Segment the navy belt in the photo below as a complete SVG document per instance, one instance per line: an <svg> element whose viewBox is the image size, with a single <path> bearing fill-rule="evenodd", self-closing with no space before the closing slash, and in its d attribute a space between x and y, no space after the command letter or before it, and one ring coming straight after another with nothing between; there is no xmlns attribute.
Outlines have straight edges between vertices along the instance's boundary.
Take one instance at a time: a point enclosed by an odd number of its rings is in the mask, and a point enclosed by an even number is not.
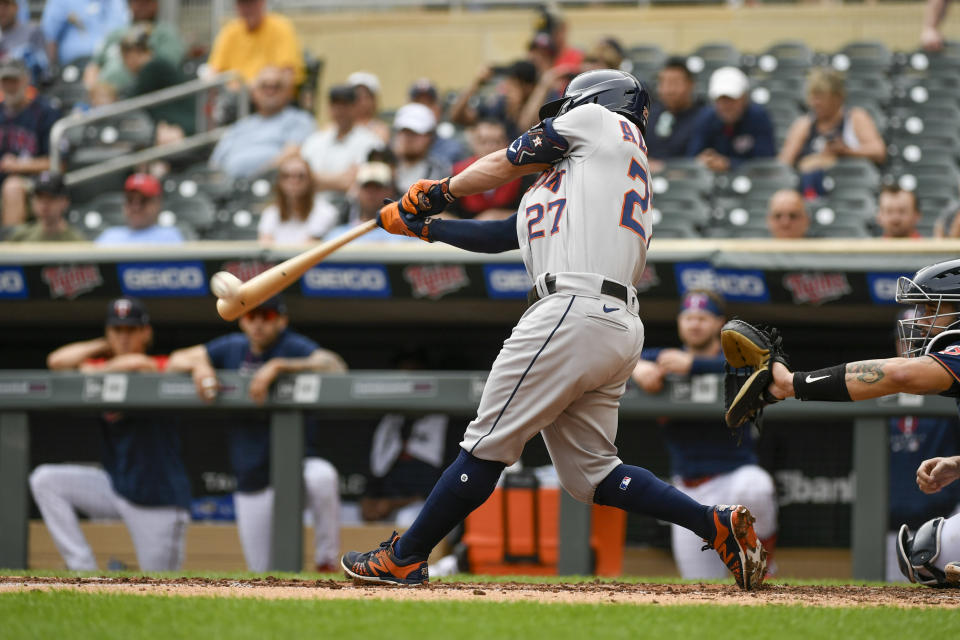
<svg viewBox="0 0 960 640"><path fill-rule="evenodd" d="M628 290L626 286L616 282L604 279L600 288L600 294L607 295L620 299L624 304L628 304ZM546 275L544 282L548 295L556 293L556 276ZM532 305L541 299L535 285L528 291L527 298L528 305Z"/></svg>

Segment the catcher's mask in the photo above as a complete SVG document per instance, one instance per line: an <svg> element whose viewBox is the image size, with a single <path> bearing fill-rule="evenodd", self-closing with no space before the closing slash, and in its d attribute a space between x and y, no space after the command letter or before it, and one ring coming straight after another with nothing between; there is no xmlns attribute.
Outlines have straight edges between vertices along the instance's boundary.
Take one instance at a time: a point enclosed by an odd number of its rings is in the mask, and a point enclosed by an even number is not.
<svg viewBox="0 0 960 640"><path fill-rule="evenodd" d="M896 303L915 305L914 311L898 322L898 330L902 357L915 357L928 354L936 348L941 348L960 342L960 258L924 267L911 278L901 277L897 282Z"/></svg>
<svg viewBox="0 0 960 640"><path fill-rule="evenodd" d="M649 93L642 83L629 73L617 70L603 69L587 71L579 74L570 81L562 98L547 103L542 106L539 113L541 120L561 115L582 104L595 103L624 116L637 125L642 135L645 135L651 99Z"/></svg>

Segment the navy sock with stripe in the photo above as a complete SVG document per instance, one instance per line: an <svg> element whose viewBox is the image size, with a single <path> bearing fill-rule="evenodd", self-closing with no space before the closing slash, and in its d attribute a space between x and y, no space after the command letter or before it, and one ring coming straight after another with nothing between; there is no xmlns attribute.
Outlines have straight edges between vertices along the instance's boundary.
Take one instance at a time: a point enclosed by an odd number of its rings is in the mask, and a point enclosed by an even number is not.
<svg viewBox="0 0 960 640"><path fill-rule="evenodd" d="M495 488L501 473L506 465L500 462L482 460L461 449L459 456L444 472L432 490L414 523L400 538L393 550L398 559L422 560L426 558L434 547L458 524L471 512L485 502Z"/></svg>
<svg viewBox="0 0 960 640"><path fill-rule="evenodd" d="M710 540L715 534L711 506L702 505L677 489L661 480L648 470L637 466L621 464L610 473L597 487L594 499L595 503L619 508L634 513L647 515L685 527L701 537Z"/></svg>

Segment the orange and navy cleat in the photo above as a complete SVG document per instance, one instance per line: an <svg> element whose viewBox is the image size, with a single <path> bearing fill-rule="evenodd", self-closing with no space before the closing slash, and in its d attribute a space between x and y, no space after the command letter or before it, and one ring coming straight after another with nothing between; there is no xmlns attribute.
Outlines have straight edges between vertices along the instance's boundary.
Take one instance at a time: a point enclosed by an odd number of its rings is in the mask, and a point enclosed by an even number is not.
<svg viewBox="0 0 960 640"><path fill-rule="evenodd" d="M713 548L733 574L738 585L746 591L761 588L766 572L767 552L757 538L753 525L755 519L746 507L741 505L716 505L713 513L716 532L713 541L705 540L706 544L702 550Z"/></svg>
<svg viewBox="0 0 960 640"><path fill-rule="evenodd" d="M347 577L363 581L389 583L403 585L417 585L426 584L429 579L427 559L399 559L395 556L394 547L400 536L394 531L389 539L381 543L377 549L363 553L352 551L346 553L341 559L341 565Z"/></svg>

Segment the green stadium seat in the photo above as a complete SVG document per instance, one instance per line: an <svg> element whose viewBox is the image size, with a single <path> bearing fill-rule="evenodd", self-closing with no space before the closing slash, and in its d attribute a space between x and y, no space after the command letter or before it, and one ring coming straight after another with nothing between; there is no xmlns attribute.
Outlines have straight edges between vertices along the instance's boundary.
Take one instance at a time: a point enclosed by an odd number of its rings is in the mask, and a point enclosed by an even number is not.
<svg viewBox="0 0 960 640"><path fill-rule="evenodd" d="M761 59L765 56L771 56L777 65L768 71L774 73L778 71L797 70L804 72L813 64L814 52L805 42L797 40L787 40L778 42L770 46L760 57L758 65L762 70L767 71L764 67L766 63Z"/></svg>

